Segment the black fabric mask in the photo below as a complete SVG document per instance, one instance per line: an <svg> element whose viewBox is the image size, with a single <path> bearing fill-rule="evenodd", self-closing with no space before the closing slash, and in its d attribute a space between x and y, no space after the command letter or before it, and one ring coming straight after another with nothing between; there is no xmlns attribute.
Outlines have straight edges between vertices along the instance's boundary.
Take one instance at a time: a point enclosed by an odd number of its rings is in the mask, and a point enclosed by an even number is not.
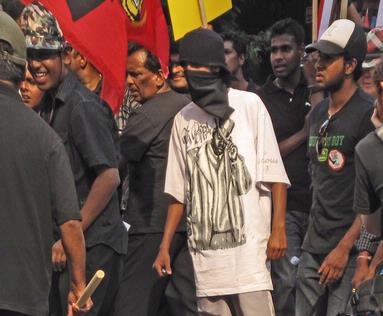
<svg viewBox="0 0 383 316"><path fill-rule="evenodd" d="M229 106L228 99L228 88L222 79L219 74L201 71L185 70L185 76L187 80L190 94L193 101L196 104L208 113L218 118L223 121L229 117L234 110Z"/></svg>

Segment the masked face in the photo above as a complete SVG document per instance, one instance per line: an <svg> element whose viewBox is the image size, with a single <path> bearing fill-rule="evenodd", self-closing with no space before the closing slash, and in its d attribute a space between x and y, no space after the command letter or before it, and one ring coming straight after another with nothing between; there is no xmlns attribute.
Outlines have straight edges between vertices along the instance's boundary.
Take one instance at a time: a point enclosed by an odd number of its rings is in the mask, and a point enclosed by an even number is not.
<svg viewBox="0 0 383 316"><path fill-rule="evenodd" d="M229 107L228 102L227 87L218 72L214 72L208 67L204 66L198 67L187 65L185 74L188 84L191 97L194 102L208 113L220 119L227 117L233 110Z"/></svg>

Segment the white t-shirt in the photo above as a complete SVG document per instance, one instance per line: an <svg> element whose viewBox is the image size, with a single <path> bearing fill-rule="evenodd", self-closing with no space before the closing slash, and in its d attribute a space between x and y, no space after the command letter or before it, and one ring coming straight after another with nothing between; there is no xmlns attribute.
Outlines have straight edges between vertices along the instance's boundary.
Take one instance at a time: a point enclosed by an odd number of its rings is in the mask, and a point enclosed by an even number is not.
<svg viewBox="0 0 383 316"><path fill-rule="evenodd" d="M198 297L225 295L272 289L270 274L266 262L266 251L271 225L271 200L270 183L280 182L289 184L280 154L270 117L264 105L258 96L252 93L229 89L229 104L235 110L222 127L218 128L214 117L204 111L193 103L189 104L175 116L170 143L165 188L165 192L186 205L189 247L193 261Z"/></svg>

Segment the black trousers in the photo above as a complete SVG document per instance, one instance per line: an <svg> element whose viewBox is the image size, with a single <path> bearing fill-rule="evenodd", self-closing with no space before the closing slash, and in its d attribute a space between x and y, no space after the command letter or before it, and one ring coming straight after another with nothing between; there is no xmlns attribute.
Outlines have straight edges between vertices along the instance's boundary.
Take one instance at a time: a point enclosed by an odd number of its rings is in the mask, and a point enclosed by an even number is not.
<svg viewBox="0 0 383 316"><path fill-rule="evenodd" d="M152 266L157 255L162 238L162 233L153 233L149 234L137 234L129 236L129 240L128 253L125 261L124 274L116 300L114 316L198 316L196 302L196 293L193 269L190 255L188 251L187 244L186 233L176 233L173 239L170 253L172 264L172 275L168 277L160 278Z"/></svg>
<svg viewBox="0 0 383 316"><path fill-rule="evenodd" d="M117 253L111 248L105 245L100 244L86 250L86 278L88 283L96 271L100 269L105 272L105 276L97 289L92 296L93 306L91 310L85 315L90 316L108 316L112 314L114 302L123 273L124 261L124 256ZM70 278L68 268L64 272L60 273L54 272L53 274L51 291L50 296L50 316L67 316L67 298L69 291Z"/></svg>
<svg viewBox="0 0 383 316"><path fill-rule="evenodd" d="M28 316L28 315L20 313L7 310L0 310L0 316Z"/></svg>

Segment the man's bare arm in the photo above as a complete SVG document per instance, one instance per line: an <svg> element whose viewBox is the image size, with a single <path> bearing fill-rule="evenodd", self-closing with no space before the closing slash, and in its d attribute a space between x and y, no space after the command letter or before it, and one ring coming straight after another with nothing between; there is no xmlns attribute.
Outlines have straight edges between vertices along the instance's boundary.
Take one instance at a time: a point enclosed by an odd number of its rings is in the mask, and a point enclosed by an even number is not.
<svg viewBox="0 0 383 316"><path fill-rule="evenodd" d="M355 219L352 225L343 237L338 244L326 257L322 263L320 268L318 271L321 275L319 283L322 284L327 284L335 281L341 278L346 267L349 257L349 253L353 246L355 241L360 235L361 225L362 223L359 214Z"/></svg>
<svg viewBox="0 0 383 316"><path fill-rule="evenodd" d="M119 173L117 168L108 168L101 171L96 178L93 183L91 189L85 202L81 210L82 220L82 228L84 232L89 227L105 208L120 183Z"/></svg>
<svg viewBox="0 0 383 316"><path fill-rule="evenodd" d="M280 258L284 256L287 247L286 226L285 218L286 216L286 205L287 191L286 184L282 183L273 183L271 189L272 193L273 205L273 209L272 228L270 237L268 242L267 251L267 255L268 259L275 260Z"/></svg>
<svg viewBox="0 0 383 316"><path fill-rule="evenodd" d="M71 277L71 290L77 298L85 288L86 283L85 276L85 246L84 235L81 229L81 222L77 220L70 220L61 225L60 228L62 243L65 250L65 253L69 261L69 265L68 265Z"/></svg>
<svg viewBox="0 0 383 316"><path fill-rule="evenodd" d="M168 209L167 218L164 231L163 238L160 247L158 255L153 265L153 267L161 277L172 273L170 265L170 260L169 251L172 239L177 228L183 216L185 205L181 203L174 199L173 198L169 205Z"/></svg>

